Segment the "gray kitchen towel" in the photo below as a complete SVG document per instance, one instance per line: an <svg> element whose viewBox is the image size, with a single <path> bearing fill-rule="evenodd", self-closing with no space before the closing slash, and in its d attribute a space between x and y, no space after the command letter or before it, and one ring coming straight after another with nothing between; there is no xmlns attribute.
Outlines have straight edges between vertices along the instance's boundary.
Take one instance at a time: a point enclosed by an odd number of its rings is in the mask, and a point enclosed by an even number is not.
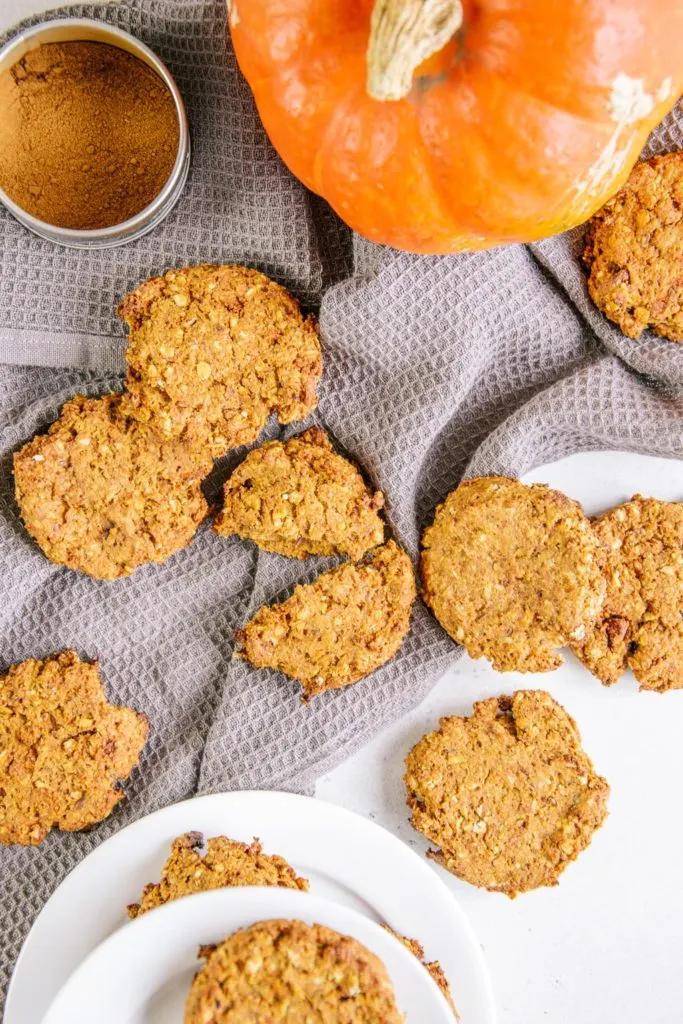
<svg viewBox="0 0 683 1024"><path fill-rule="evenodd" d="M191 546L162 565L143 566L129 579L105 583L51 565L22 529L13 495L10 454L54 419L63 403L77 392L95 396L120 387L125 333L113 310L127 289L168 267L207 260L243 262L258 267L290 287L308 308L319 308L326 368L316 418L386 493L389 519L396 537L416 556L419 533L440 501L465 473L520 472L578 450L626 449L672 457L683 456L683 347L650 336L637 343L624 339L590 304L577 258L580 231L536 245L444 258L418 257L386 250L353 236L320 201L292 179L268 143L226 38L224 0L133 0L113 6L70 8L68 13L98 17L134 32L166 59L188 102L194 158L187 189L170 217L153 234L123 248L96 253L59 249L31 235L0 209L0 533L0 621L3 665L73 646L84 657L99 657L109 698L146 711L153 730L139 767L126 787L127 798L105 823L81 835L51 834L39 849L0 848L0 985L3 992L23 938L39 909L69 868L110 834L148 811L199 792L252 787L310 791L316 778L422 700L459 651L419 602L410 634L396 660L352 688L323 695L303 707L297 686L276 673L254 671L232 657L234 630L263 602L285 596L296 581L313 579L325 564L318 559L301 565L201 529ZM653 138L654 150L682 144L683 134L680 110ZM219 463L207 486L213 494L243 453L236 451Z"/></svg>

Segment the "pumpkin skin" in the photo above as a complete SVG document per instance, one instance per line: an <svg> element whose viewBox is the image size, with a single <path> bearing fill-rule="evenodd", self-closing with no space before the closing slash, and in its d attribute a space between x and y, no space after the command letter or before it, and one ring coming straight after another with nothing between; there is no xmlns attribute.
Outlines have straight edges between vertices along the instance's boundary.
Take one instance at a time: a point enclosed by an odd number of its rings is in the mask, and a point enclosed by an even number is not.
<svg viewBox="0 0 683 1024"><path fill-rule="evenodd" d="M683 0L463 0L463 24L453 39L418 68L408 97L397 100L374 100L367 93L367 53L374 0L229 0L229 23L237 60L252 89L264 127L287 166L307 187L324 197L351 228L374 241L418 253L449 253L541 239L585 221L624 183L653 127L670 111L683 89Z"/></svg>

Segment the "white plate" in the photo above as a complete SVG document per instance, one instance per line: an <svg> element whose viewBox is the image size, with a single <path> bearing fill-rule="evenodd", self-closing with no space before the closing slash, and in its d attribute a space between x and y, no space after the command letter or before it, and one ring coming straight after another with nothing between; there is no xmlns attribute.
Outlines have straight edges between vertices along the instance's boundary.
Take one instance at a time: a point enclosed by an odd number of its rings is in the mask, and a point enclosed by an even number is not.
<svg viewBox="0 0 683 1024"><path fill-rule="evenodd" d="M320 800L290 794L267 792L237 792L196 798L163 809L126 827L91 853L65 878L36 920L19 956L7 995L4 1024L39 1024L58 991L82 960L126 921L125 905L138 899L145 883L157 880L174 838L194 829L208 837L221 834L243 841L260 838L266 852L284 856L298 873L311 881L311 895L329 898L422 943L428 959L439 959L449 981L463 1024L495 1024L494 1000L479 944L454 896L427 863L392 834L363 817Z"/></svg>
<svg viewBox="0 0 683 1024"><path fill-rule="evenodd" d="M218 943L238 929L265 919L296 919L325 925L356 939L382 959L393 983L398 1007L405 1016L406 1024L453 1024L453 1013L431 976L402 944L365 916L334 901L324 900L296 891L264 887L245 887L198 894L174 901L121 928L89 955L66 983L45 1017L44 1024L165 1024L182 1024L186 999L197 968L197 950L201 944Z"/></svg>

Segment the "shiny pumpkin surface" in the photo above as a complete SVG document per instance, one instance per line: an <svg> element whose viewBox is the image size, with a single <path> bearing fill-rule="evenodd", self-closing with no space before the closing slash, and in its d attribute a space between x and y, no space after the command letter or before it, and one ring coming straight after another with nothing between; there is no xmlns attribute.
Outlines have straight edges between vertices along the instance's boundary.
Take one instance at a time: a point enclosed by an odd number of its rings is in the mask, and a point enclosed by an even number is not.
<svg viewBox="0 0 683 1024"><path fill-rule="evenodd" d="M367 93L367 56L373 0L231 0L229 22L238 62L253 91L264 126L286 164L305 185L323 196L351 227L372 240L415 252L444 253L544 238L585 220L623 184L647 137L683 92L683 0L463 0L463 25L451 41L417 70L409 96L400 100L374 100Z"/></svg>

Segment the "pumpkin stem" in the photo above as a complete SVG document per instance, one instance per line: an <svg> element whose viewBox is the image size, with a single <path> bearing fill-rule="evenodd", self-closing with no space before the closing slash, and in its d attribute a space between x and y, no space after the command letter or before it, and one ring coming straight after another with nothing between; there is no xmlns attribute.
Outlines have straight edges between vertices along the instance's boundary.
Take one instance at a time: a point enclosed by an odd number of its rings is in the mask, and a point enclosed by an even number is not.
<svg viewBox="0 0 683 1024"><path fill-rule="evenodd" d="M444 47L462 25L463 13L461 0L375 0L371 21L371 30L367 56L367 89L370 96L379 100L399 100L405 98L411 90L414 71L421 63Z"/></svg>

